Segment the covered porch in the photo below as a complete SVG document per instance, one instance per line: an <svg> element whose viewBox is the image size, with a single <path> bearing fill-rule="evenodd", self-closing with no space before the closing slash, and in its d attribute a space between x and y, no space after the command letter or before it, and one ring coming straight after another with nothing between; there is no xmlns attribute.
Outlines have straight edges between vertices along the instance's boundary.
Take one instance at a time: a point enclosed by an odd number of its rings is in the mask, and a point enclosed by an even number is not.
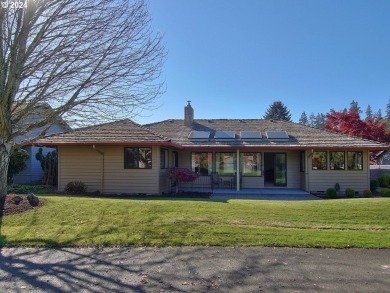
<svg viewBox="0 0 390 293"><path fill-rule="evenodd" d="M305 189L305 173L300 170L302 155L303 150L260 150L242 151L238 150L232 151L213 151L215 150L204 151L182 150L177 152L179 165L176 165L183 168L187 168L197 173L199 176L194 182L188 183L180 184L179 188L187 187L218 190L233 190L237 191L250 189L276 188Z"/></svg>

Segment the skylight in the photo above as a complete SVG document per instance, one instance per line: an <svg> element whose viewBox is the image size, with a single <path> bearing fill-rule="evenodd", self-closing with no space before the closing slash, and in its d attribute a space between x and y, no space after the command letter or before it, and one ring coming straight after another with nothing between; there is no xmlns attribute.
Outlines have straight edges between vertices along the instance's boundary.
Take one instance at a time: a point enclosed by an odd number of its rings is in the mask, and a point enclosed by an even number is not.
<svg viewBox="0 0 390 293"><path fill-rule="evenodd" d="M241 131L240 133L241 139L261 139L262 137L261 132L259 131Z"/></svg>
<svg viewBox="0 0 390 293"><path fill-rule="evenodd" d="M190 139L208 139L210 136L210 132L208 131L191 131L191 132L188 137Z"/></svg>
<svg viewBox="0 0 390 293"><path fill-rule="evenodd" d="M289 138L288 133L284 131L266 131L266 135L268 139L273 140L288 140Z"/></svg>
<svg viewBox="0 0 390 293"><path fill-rule="evenodd" d="M216 131L214 138L217 139L234 139L235 137L235 132L233 131Z"/></svg>

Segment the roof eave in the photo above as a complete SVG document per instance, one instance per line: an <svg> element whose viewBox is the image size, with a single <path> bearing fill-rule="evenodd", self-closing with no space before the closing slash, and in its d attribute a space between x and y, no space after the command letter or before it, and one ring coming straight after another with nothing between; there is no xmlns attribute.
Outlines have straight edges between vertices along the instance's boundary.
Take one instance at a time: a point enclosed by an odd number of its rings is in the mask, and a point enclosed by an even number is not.
<svg viewBox="0 0 390 293"><path fill-rule="evenodd" d="M141 146L139 145L146 146L144 145L151 146L161 146L178 148L182 148L183 147L175 143L167 141L163 142L137 141L139 142L125 142L127 141L119 142L105 142L93 141L89 141L87 142L36 142L31 144L31 145L36 146L45 146L49 147L64 146L89 146L93 145L98 146Z"/></svg>

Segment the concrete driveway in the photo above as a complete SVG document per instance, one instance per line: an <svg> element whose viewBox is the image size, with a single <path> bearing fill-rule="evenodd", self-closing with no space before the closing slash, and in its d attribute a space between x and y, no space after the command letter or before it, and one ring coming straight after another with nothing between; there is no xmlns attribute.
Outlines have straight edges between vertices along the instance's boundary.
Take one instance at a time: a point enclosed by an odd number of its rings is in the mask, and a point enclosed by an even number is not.
<svg viewBox="0 0 390 293"><path fill-rule="evenodd" d="M390 250L338 249L252 248L190 247L180 247L178 248L69 248L58 249L34 248L2 248L0 252L0 292L165 292L355 292L390 292Z"/></svg>

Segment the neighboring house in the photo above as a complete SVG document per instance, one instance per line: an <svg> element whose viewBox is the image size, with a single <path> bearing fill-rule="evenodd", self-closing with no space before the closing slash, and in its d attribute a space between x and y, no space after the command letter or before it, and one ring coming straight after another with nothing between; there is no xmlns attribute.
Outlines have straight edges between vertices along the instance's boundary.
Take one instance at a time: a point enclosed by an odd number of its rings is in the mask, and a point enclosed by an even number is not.
<svg viewBox="0 0 390 293"><path fill-rule="evenodd" d="M44 172L39 161L36 158L36 154L40 147L34 146L24 146L23 149L29 154L29 158L26 162L27 168L13 177L13 183L18 184L41 184L44 176ZM58 118L58 122L54 123L48 127L41 127L29 132L22 136L17 137L14 141L18 144L26 140L30 140L35 138L45 129L47 129L45 134L49 135L63 132L68 131L71 129L62 119ZM41 111L49 111L51 110L50 106L46 105L42 105L35 107L34 114L29 116L24 123L28 123L32 121L36 121L42 119L40 115ZM45 155L50 152L55 150L55 148L46 147L42 147L43 153Z"/></svg>
<svg viewBox="0 0 390 293"><path fill-rule="evenodd" d="M381 151L383 152L379 152L375 158L377 164L380 165L390 165L390 151Z"/></svg>
<svg viewBox="0 0 390 293"><path fill-rule="evenodd" d="M324 191L338 183L342 192L348 187L360 192L370 187L369 151L390 150L389 145L314 128L290 122L256 119L194 119L194 110L189 103L186 107L184 120L173 119L141 126L129 120L121 121L79 129L41 139L36 143L46 146L54 146L58 147L59 167L59 191L63 190L68 182L80 180L87 184L89 192L98 191L103 193L146 194L159 194L169 191L171 186L166 169L175 166L189 168L200 174L194 186L211 187L212 172L218 172L223 188L234 188L238 190L252 188L296 188L308 191Z"/></svg>
<svg viewBox="0 0 390 293"><path fill-rule="evenodd" d="M377 154L375 158L375 164L371 164L370 167L371 172L370 173L370 177L375 180L379 178L382 174L390 174L390 151L386 150L388 151L382 151Z"/></svg>

